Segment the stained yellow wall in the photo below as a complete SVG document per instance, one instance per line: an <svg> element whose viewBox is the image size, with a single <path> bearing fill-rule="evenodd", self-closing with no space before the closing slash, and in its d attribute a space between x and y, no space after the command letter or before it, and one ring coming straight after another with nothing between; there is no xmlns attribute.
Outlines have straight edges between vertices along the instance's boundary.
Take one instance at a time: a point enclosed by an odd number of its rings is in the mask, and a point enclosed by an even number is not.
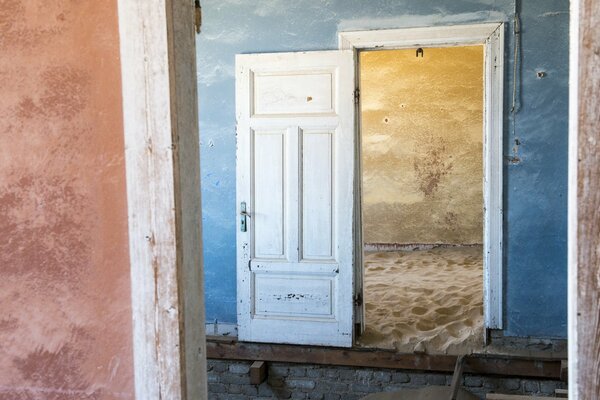
<svg viewBox="0 0 600 400"><path fill-rule="evenodd" d="M447 48L424 49L424 57L416 57L415 49L365 52L360 53L363 185L363 222L365 243L481 243L483 226L483 160L483 46Z"/></svg>

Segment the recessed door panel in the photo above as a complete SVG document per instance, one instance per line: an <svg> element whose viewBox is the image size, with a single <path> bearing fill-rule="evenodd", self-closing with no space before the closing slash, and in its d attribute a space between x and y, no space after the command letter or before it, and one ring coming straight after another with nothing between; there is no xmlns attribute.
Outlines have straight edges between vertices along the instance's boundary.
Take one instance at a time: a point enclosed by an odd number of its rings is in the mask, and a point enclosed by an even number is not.
<svg viewBox="0 0 600 400"><path fill-rule="evenodd" d="M302 258L306 260L315 259L333 259L333 254L333 142L333 134L329 132L311 131L302 131L302 251Z"/></svg>
<svg viewBox="0 0 600 400"><path fill-rule="evenodd" d="M335 276L300 276L288 274L276 274L258 273L254 275L255 292L254 297L254 314L258 316L274 317L309 318L334 318L334 282Z"/></svg>
<svg viewBox="0 0 600 400"><path fill-rule="evenodd" d="M255 116L279 115L334 113L334 96L333 98L334 80L334 71L325 71L323 72L312 72L281 74L272 73L268 74L255 72L253 74L254 97L253 95L254 111Z"/></svg>
<svg viewBox="0 0 600 400"><path fill-rule="evenodd" d="M285 138L283 132L264 132L256 131L254 135L254 183L253 187L254 199L253 205L254 209L254 253L256 258L283 258L285 254L285 219L284 215L285 177Z"/></svg>

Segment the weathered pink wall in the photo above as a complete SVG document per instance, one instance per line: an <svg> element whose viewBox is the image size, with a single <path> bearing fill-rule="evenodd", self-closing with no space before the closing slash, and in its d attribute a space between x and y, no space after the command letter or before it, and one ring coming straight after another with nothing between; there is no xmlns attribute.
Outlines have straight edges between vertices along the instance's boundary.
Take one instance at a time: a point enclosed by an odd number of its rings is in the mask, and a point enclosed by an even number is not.
<svg viewBox="0 0 600 400"><path fill-rule="evenodd" d="M123 137L121 105L117 9L115 0L0 0L0 399L133 399L130 292Z"/></svg>

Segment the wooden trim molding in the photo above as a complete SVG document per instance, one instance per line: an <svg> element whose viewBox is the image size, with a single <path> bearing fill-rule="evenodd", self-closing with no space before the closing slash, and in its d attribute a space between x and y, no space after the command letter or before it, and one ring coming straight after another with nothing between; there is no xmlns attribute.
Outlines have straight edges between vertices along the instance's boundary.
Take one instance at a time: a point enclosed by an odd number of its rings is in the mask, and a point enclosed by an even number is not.
<svg viewBox="0 0 600 400"><path fill-rule="evenodd" d="M570 323L577 327L569 332L572 336L570 372L572 378L570 399L600 399L600 312L600 198L600 93L600 3L595 0L578 0L572 2L572 11L571 22L573 26L571 46L572 55L571 101L576 103L571 105L570 126L571 167L570 178L569 246L570 262L569 274L570 284Z"/></svg>
<svg viewBox="0 0 600 400"><path fill-rule="evenodd" d="M342 32L338 33L339 48L343 50L385 48L409 48L423 46L435 47L462 46L472 44L483 44L504 23L499 22L479 24L406 28L394 29L359 31Z"/></svg>
<svg viewBox="0 0 600 400"><path fill-rule="evenodd" d="M193 2L176 0L118 0L122 73L130 251L133 324L135 389L137 399L169 399L178 400L207 398L201 246L199 151L197 108L194 20Z"/></svg>
<svg viewBox="0 0 600 400"><path fill-rule="evenodd" d="M339 48L344 50L391 49L422 47L443 47L473 45L483 45L485 57L484 158L484 318L486 329L503 329L503 139L504 33L505 27L502 22L481 24L360 31L339 33Z"/></svg>

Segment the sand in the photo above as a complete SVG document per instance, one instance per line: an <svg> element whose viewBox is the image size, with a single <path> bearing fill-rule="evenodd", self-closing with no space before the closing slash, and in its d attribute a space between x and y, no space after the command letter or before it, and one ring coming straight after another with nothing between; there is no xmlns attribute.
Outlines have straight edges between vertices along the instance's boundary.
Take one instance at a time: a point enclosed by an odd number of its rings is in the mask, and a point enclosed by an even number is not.
<svg viewBox="0 0 600 400"><path fill-rule="evenodd" d="M366 253L365 258L365 286L366 330L358 341L361 346L393 349L402 352L425 352L431 354L462 354L480 351L483 347L483 251L481 246L465 247L438 248L426 250Z"/></svg>

